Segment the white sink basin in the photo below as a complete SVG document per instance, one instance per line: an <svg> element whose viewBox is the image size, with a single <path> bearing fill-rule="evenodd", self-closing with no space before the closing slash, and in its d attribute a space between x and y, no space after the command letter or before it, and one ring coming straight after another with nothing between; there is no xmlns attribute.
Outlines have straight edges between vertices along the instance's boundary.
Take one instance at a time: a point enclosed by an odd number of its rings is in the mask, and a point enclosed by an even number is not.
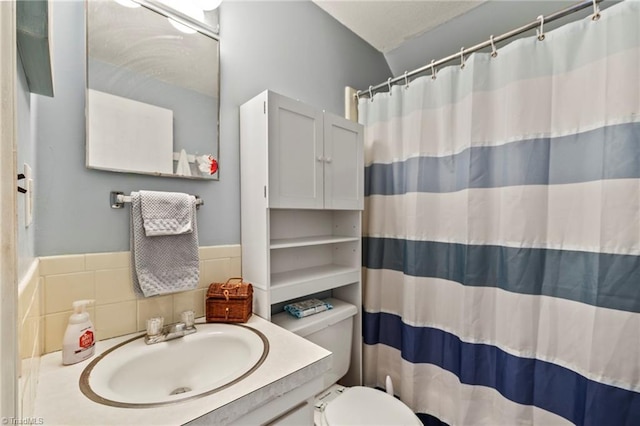
<svg viewBox="0 0 640 426"><path fill-rule="evenodd" d="M145 344L143 337L134 338L108 350L89 364L82 373L80 380L81 391L93 401L119 407L149 407L168 404L208 395L238 382L259 367L268 354L268 341L261 332L248 327L229 324L196 324L197 332L174 340L149 345Z"/></svg>

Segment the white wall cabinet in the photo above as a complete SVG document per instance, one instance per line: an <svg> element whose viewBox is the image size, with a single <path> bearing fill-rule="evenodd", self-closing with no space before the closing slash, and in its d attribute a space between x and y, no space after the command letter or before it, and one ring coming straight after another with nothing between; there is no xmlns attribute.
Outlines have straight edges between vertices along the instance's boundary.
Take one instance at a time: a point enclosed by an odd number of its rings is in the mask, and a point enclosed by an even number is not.
<svg viewBox="0 0 640 426"><path fill-rule="evenodd" d="M353 304L359 309L355 318L351 369L343 381L346 385L361 384L361 368L362 335L361 324L361 211L363 207L363 131L360 125L267 90L241 106L241 230L243 278L254 285L254 313L268 320L288 302L314 297L334 297Z"/></svg>
<svg viewBox="0 0 640 426"><path fill-rule="evenodd" d="M270 208L339 209L363 209L363 174L357 172L363 168L363 134L360 125L337 116L314 108L305 104L271 92L266 92L259 96L263 102L263 112L268 126L269 154L269 181L268 190L269 204Z"/></svg>

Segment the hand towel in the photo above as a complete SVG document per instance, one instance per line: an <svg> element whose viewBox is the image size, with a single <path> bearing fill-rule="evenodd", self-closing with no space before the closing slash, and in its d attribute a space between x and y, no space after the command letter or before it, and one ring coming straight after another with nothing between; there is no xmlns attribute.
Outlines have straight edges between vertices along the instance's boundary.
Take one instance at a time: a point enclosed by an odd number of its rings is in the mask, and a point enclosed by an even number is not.
<svg viewBox="0 0 640 426"><path fill-rule="evenodd" d="M175 174L179 176L191 176L191 172L187 154L184 148L180 152L179 159L177 165Z"/></svg>
<svg viewBox="0 0 640 426"><path fill-rule="evenodd" d="M132 192L130 245L132 264L132 277L135 293L146 297L188 290L197 288L199 281L199 260L195 197L191 201L192 206L191 213L192 232L178 235L169 235L148 237L145 233L143 224L141 196L140 192Z"/></svg>
<svg viewBox="0 0 640 426"><path fill-rule="evenodd" d="M193 232L192 221L195 197L182 193L147 191L140 191L141 210L144 229L146 236L178 235L186 233Z"/></svg>

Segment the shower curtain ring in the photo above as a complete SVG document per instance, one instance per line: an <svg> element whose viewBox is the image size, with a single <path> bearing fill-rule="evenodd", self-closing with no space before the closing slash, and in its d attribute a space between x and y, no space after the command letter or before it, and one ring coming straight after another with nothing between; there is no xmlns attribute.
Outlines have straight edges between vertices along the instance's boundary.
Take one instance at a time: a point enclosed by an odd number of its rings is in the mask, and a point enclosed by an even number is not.
<svg viewBox="0 0 640 426"><path fill-rule="evenodd" d="M391 82L392 78L390 76L387 81L389 94L390 96L392 95L391 90Z"/></svg>
<svg viewBox="0 0 640 426"><path fill-rule="evenodd" d="M491 35L490 38L491 47L492 47L491 57L495 58L496 56L497 58L498 53L495 46L494 39L494 35Z"/></svg>
<svg viewBox="0 0 640 426"><path fill-rule="evenodd" d="M373 102L373 98L372 87L374 87L370 85L369 88L369 93L370 101Z"/></svg>
<svg viewBox="0 0 640 426"><path fill-rule="evenodd" d="M359 97L360 91L356 91L355 96L356 98L356 102L359 103L359 99L360 99Z"/></svg>
<svg viewBox="0 0 640 426"><path fill-rule="evenodd" d="M592 16L592 20L595 21L599 20L601 15L600 16L600 11L599 7L597 3L597 0L593 0L593 5L594 13Z"/></svg>
<svg viewBox="0 0 640 426"><path fill-rule="evenodd" d="M437 72L434 65L435 61L436 60L432 60L431 63L430 68L431 66L431 79L434 80L436 79L436 72Z"/></svg>
<svg viewBox="0 0 640 426"><path fill-rule="evenodd" d="M466 48L462 47L460 50L461 63L460 66L461 69L464 69L465 65L464 49Z"/></svg>
<svg viewBox="0 0 640 426"><path fill-rule="evenodd" d="M408 76L408 72L406 70L404 73L405 84L405 88L406 90L409 86Z"/></svg>
<svg viewBox="0 0 640 426"><path fill-rule="evenodd" d="M545 39L544 28L543 29L544 23L544 17L543 15L539 15L536 19L540 21L540 29L538 30L539 29L536 30L537 34L537 37L539 41L543 41Z"/></svg>

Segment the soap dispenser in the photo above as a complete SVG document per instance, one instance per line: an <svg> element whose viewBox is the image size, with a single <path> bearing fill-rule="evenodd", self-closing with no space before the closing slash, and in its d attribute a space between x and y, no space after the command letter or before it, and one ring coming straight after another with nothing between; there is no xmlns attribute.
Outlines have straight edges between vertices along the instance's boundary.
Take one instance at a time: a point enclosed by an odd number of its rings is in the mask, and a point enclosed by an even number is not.
<svg viewBox="0 0 640 426"><path fill-rule="evenodd" d="M77 363L87 359L94 355L95 349L95 332L88 313L86 310L87 305L93 303L93 300L81 300L73 302L73 313L69 319L67 328L63 338L62 355L64 365L68 365Z"/></svg>

